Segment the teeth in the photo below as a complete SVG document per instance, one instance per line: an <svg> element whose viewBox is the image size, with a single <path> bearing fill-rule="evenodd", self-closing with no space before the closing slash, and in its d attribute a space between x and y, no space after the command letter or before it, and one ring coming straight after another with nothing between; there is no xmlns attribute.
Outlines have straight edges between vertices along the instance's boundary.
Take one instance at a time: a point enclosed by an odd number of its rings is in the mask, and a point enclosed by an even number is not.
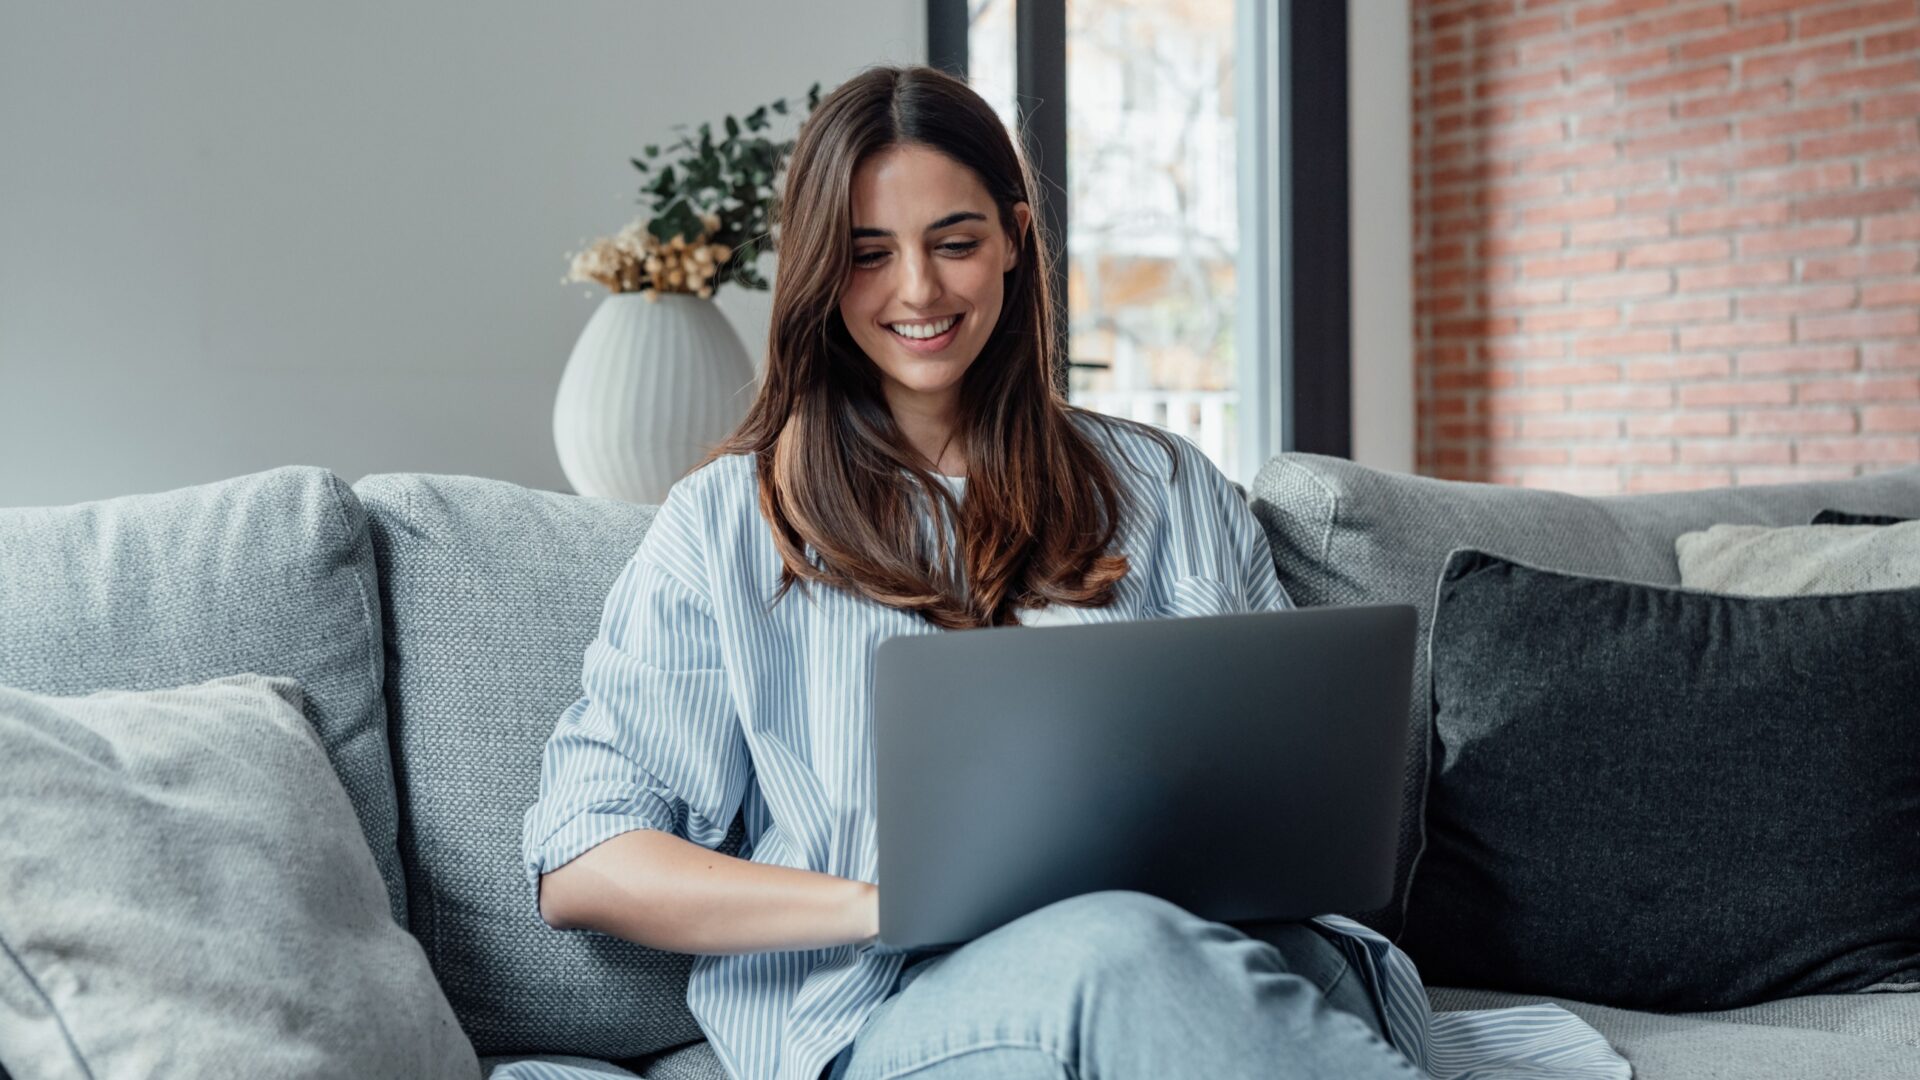
<svg viewBox="0 0 1920 1080"><path fill-rule="evenodd" d="M957 321L957 317L950 317L935 323L927 324L890 324L889 329L902 336L922 340L934 338L946 332Z"/></svg>

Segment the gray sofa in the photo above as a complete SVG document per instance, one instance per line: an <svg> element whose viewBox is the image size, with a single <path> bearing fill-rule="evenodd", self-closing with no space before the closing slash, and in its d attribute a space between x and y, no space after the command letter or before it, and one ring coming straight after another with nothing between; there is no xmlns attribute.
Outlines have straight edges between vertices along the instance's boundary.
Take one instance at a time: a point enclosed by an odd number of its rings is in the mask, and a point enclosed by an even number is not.
<svg viewBox="0 0 1920 1080"><path fill-rule="evenodd" d="M294 676L308 690L308 713L360 821L398 923L415 936L485 1068L522 1057L602 1064L609 1075L714 1079L723 1075L682 1001L691 960L590 932L555 932L536 918L520 867L520 816L536 795L540 749L560 711L579 694L580 663L610 583L649 527L655 508L546 492L473 477L420 474L372 475L350 486L322 468L291 466L191 488L61 507L0 509L0 684L48 694L169 687L243 671ZM1406 601L1430 616L1435 578L1453 546L1479 546L1553 568L1675 583L1674 537L1716 521L1803 525L1821 508L1920 517L1920 468L1828 483L1602 499L1392 476L1328 458L1287 453L1270 460L1247 491L1289 590L1301 605ZM1920 1076L1920 994L1879 993L1809 997L1713 1014L1656 1015L1560 1000L1604 1032L1646 1078ZM1406 770L1409 807L1396 886L1404 892L1417 846L1425 737L1413 738ZM1484 1008L1554 999L1492 991L1430 987L1436 1009ZM1391 936L1399 927L1398 906L1352 914ZM1407 719L1417 735L1428 720L1419 702ZM738 851L739 823L721 851Z"/></svg>

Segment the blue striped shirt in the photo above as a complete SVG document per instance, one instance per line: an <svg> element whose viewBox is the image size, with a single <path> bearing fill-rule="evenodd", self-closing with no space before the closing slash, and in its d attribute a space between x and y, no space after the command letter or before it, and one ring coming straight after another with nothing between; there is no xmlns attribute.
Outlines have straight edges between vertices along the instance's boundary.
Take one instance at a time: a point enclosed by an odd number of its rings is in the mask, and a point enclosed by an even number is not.
<svg viewBox="0 0 1920 1080"><path fill-rule="evenodd" d="M745 813L744 859L876 882L875 773L872 745L872 658L878 642L895 635L945 632L918 617L836 589L797 586L768 611L782 565L758 506L753 456L719 457L675 483L610 592L583 663L583 695L562 713L543 753L540 797L523 818L524 865L537 909L538 878L622 831L660 829L713 849L722 843L737 812ZM1288 608L1264 534L1243 498L1196 445L1175 435L1181 461L1174 481L1163 449L1138 430L1109 430L1078 414L1074 420L1103 448L1140 509L1114 540L1131 564L1109 608L1058 608L1021 621L1089 623ZM815 1080L890 991L906 956L850 944L826 948L696 956L687 991L688 1005L729 1075L746 1080ZM1344 951L1379 1003L1392 1044L1431 1075L1626 1079L1629 1067L1587 1023L1554 1005L1433 1014L1413 962L1386 939L1357 921L1329 914L1313 920L1338 932ZM495 1076L564 1077L567 1066L529 1066L520 1072L496 1071ZM922 504L923 535L931 537L932 513Z"/></svg>

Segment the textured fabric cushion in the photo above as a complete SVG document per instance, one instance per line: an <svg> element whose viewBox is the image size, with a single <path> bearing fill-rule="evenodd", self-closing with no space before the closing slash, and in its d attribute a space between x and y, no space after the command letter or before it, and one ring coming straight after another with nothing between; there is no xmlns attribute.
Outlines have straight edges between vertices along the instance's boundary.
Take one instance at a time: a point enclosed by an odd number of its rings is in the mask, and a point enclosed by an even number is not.
<svg viewBox="0 0 1920 1080"><path fill-rule="evenodd" d="M1855 592L1920 587L1920 521L1882 526L1807 525L1782 527L1715 525L1704 531L1683 534L1675 542L1684 587L1759 597Z"/></svg>
<svg viewBox="0 0 1920 1080"><path fill-rule="evenodd" d="M1436 1011L1503 1008L1540 1003L1559 1004L1593 1025L1633 1066L1635 1080L1859 1080L1920 1080L1920 993L1821 995L1780 1000L1737 1010L1672 1014L1624 1010L1557 997L1429 986L1429 999Z"/></svg>
<svg viewBox="0 0 1920 1080"><path fill-rule="evenodd" d="M308 714L353 805L389 893L392 918L404 926L406 906L396 842L397 817L381 686L382 660L375 565L363 508L344 483L324 468L290 466L204 485L60 507L0 510L0 685L70 696L103 689L136 690L184 685L243 671L294 677L307 693Z"/></svg>
<svg viewBox="0 0 1920 1080"><path fill-rule="evenodd" d="M619 1061L703 1037L684 1002L692 956L654 950L594 931L556 931L542 922L528 895L521 863L521 818L538 797L540 754L560 715L581 693L582 662L612 584L654 519L655 506L537 491L500 481L430 474L384 474L364 478L354 486L370 515L388 626L388 708L394 730L397 780L408 826L401 843L411 899L410 921L468 1034L483 1055L562 1053ZM738 818L721 852L736 855L745 832Z"/></svg>
<svg viewBox="0 0 1920 1080"><path fill-rule="evenodd" d="M1415 867L1402 946L1430 983L1554 994L1617 1007L1668 1011L1736 1008L1782 997L1920 983L1920 730L1913 711L1920 686L1920 590L1780 598L1738 597L1544 571L1474 551L1460 551L1442 574L1430 647L1435 717L1425 850Z"/></svg>
<svg viewBox="0 0 1920 1080"><path fill-rule="evenodd" d="M1430 626L1436 582L1450 550L1469 546L1557 569L1672 585L1680 580L1672 546L1677 535L1720 523L1803 525L1820 509L1839 506L1865 512L1920 516L1920 467L1840 481L1596 498L1486 484L1437 480L1374 470L1343 459L1287 452L1270 458L1251 484L1250 504L1269 536L1283 584L1298 605L1410 603L1419 610L1423 635ZM1420 800L1425 781L1429 704L1424 694L1416 694L1409 715L1410 734L1395 903L1378 911L1347 913L1392 938L1402 925L1408 875L1421 842ZM1414 686L1428 685L1426 650L1417 651Z"/></svg>
<svg viewBox="0 0 1920 1080"><path fill-rule="evenodd" d="M386 1076L474 1080L479 1066L416 941L393 921L386 891L351 805L302 709L304 696L295 680L241 673L181 688L58 697L0 687L0 924L0 1056L16 1075L44 1080L176 1076L212 1078Z"/></svg>

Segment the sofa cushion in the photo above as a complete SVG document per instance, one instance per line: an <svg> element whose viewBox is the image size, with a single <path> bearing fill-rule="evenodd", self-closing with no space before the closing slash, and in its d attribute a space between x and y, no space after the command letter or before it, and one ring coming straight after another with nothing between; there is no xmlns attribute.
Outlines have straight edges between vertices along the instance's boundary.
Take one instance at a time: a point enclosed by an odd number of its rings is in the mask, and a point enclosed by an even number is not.
<svg viewBox="0 0 1920 1080"><path fill-rule="evenodd" d="M1612 1008L1560 997L1444 987L1428 987L1429 1000L1436 1011L1495 1009L1542 1003L1558 1004L1592 1024L1633 1066L1635 1080L1743 1080L1763 1077L1769 1080L1920 1080L1920 993L1889 993L1818 995L1780 1000L1735 1010L1682 1013L1658 1013Z"/></svg>
<svg viewBox="0 0 1920 1080"><path fill-rule="evenodd" d="M0 921L0 1055L18 1076L55 1080L98 1077L395 1076L473 1080L478 1064L415 939L392 920L388 895L351 805L302 709L306 697L293 679L244 673L177 688L52 697L0 686Z"/></svg>
<svg viewBox="0 0 1920 1080"><path fill-rule="evenodd" d="M387 888L393 919L405 926L406 901L396 842L397 819L381 683L383 659L374 556L362 506L343 482L322 467L288 466L199 486L58 507L0 509L0 667L0 684L55 696L179 686L244 671L294 677L307 692L308 714L351 801Z"/></svg>
<svg viewBox="0 0 1920 1080"><path fill-rule="evenodd" d="M1673 545L1677 535L1721 522L1779 525L1805 524L1820 509L1838 506L1858 511L1920 517L1920 467L1844 480L1641 495L1594 497L1395 474L1320 455L1285 453L1271 457L1252 481L1250 503L1268 535L1283 584L1298 605L1413 603L1420 613L1422 636L1430 631L1436 584L1449 551L1471 547L1557 569L1668 585L1679 581ZM1420 806L1425 780L1430 712L1427 696L1417 692L1408 715L1410 733L1394 903L1377 911L1347 913L1391 938L1401 932L1410 868L1421 844ZM1415 687L1427 686L1429 674L1424 648L1416 654Z"/></svg>
<svg viewBox="0 0 1920 1080"><path fill-rule="evenodd" d="M400 843L409 886L410 920L463 1024L482 1055L565 1053L619 1061L703 1037L684 1001L693 957L659 951L594 931L558 931L544 924L529 898L521 858L521 819L538 797L541 752L561 713L580 696L583 659L611 586L652 522L655 506L552 493L474 477L422 474L384 474L362 478L354 488L368 509L378 562L388 644L387 687L400 797L407 826ZM737 816L722 853L737 854L745 830Z"/></svg>
<svg viewBox="0 0 1920 1080"><path fill-rule="evenodd" d="M1414 868L1402 947L1431 982L1563 995L1618 1007L1667 1010L1733 1008L1782 997L1920 983L1920 732L1911 707L1920 694L1920 589L1799 597L1740 597L1541 570L1470 550L1455 553L1442 576L1432 638L1433 762L1426 800L1427 846Z"/></svg>

